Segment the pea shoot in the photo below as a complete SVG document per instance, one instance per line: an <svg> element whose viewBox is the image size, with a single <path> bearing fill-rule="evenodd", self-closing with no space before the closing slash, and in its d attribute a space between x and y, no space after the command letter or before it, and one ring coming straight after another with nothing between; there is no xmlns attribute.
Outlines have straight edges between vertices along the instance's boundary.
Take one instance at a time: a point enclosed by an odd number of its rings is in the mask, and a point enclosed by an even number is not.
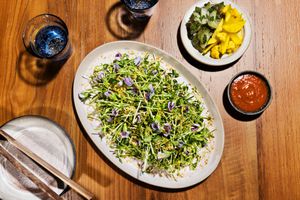
<svg viewBox="0 0 300 200"><path fill-rule="evenodd" d="M169 176L180 175L180 170L187 167L193 170L197 167L202 157L199 153L200 149L205 147L213 136L213 132L209 128L209 124L212 120L209 115L205 114L205 106L203 101L195 89L190 87L185 83L178 81L179 74L173 69L166 69L162 67L162 60L150 54L146 54L132 58L126 53L118 53L115 57L114 61L108 64L104 64L94 67L93 72L88 78L89 82L89 87L79 94L80 101L94 109L87 115L91 119L97 119L100 123L98 130L101 137L105 137L108 144L114 151L115 156L121 161L125 158L131 158L138 161L140 168L142 172L161 175L166 174Z"/></svg>

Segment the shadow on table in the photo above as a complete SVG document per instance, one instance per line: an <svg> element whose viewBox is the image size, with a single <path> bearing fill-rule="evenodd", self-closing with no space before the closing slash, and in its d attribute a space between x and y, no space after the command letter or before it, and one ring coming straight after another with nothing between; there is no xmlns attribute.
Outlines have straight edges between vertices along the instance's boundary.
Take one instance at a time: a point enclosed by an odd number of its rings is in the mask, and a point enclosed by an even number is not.
<svg viewBox="0 0 300 200"><path fill-rule="evenodd" d="M208 179L206 179L201 182L191 186L185 188L177 189L172 189L164 188L156 186L151 185L134 178L123 171L113 164L98 148L90 138L84 128L80 121L78 116L77 113L75 113L76 119L79 126L86 140L88 140L90 144L93 148L96 153L100 156L102 160L104 160L106 164L110 166L112 169L125 178L137 185L150 189L165 192L174 193L188 190L195 187L200 184L206 181ZM74 100L73 98L73 100L73 105L75 111Z"/></svg>
<svg viewBox="0 0 300 200"><path fill-rule="evenodd" d="M45 85L49 82L54 79L62 67L68 59L71 56L69 55L65 60L55 61L47 59L43 59L32 56L31 54L26 51L22 51L19 55L16 68L17 68L17 72L19 76L22 80L28 84L36 86L41 86Z"/></svg>
<svg viewBox="0 0 300 200"><path fill-rule="evenodd" d="M130 39L134 39L139 37L146 27L149 21L149 19L141 21L142 20L136 20L132 15L121 2L118 2L111 7L108 12L105 19L107 27L109 31L112 35L118 39L123 40Z"/></svg>
<svg viewBox="0 0 300 200"><path fill-rule="evenodd" d="M181 22L178 28L177 33L177 39L178 47L182 55L188 63L189 63L193 66L201 70L211 72L215 72L224 70L231 67L239 61L239 59L235 61L232 63L226 65L220 66L211 66L201 63L195 59L189 54L185 48L181 39L180 31L181 23L183 22Z"/></svg>
<svg viewBox="0 0 300 200"><path fill-rule="evenodd" d="M251 121L257 119L262 114L252 115L253 116L244 115L236 111L231 105L229 101L228 95L227 93L228 85L227 85L223 93L223 104L225 109L230 116L237 120L242 121Z"/></svg>

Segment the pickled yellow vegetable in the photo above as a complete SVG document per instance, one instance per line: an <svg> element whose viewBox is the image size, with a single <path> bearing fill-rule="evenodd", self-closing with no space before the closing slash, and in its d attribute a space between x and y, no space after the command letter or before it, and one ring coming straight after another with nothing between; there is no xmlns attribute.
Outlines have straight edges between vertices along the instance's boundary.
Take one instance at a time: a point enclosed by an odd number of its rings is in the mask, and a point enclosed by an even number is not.
<svg viewBox="0 0 300 200"><path fill-rule="evenodd" d="M230 38L233 43L234 41L234 44L238 46L239 44L240 46L243 40L243 36L242 35L240 36L237 34L230 34Z"/></svg>
<svg viewBox="0 0 300 200"><path fill-rule="evenodd" d="M230 33L236 33L240 31L243 27L245 23L244 19L243 21L236 22L231 24L224 24L222 28L226 31Z"/></svg>
<svg viewBox="0 0 300 200"><path fill-rule="evenodd" d="M228 22L229 21L231 17L231 13L227 11L225 14L225 22Z"/></svg>
<svg viewBox="0 0 300 200"><path fill-rule="evenodd" d="M242 17L241 13L236 9L231 7L231 5L226 5L221 11L224 15L224 16L221 21L218 25L212 36L209 40L207 44L208 45L205 50L201 53L205 54L209 52L211 57L217 59L221 58L223 54L230 54L235 52L240 46L242 44L244 35L243 34L243 28L245 24L245 20Z"/></svg>
<svg viewBox="0 0 300 200"><path fill-rule="evenodd" d="M217 38L222 42L226 41L226 40L228 36L228 34L224 32L221 32L217 34Z"/></svg>
<svg viewBox="0 0 300 200"><path fill-rule="evenodd" d="M214 46L211 50L210 56L213 58L218 59L220 58L219 45L215 45L217 46Z"/></svg>
<svg viewBox="0 0 300 200"><path fill-rule="evenodd" d="M226 50L226 53L230 53L229 54L235 51L236 46L234 42L230 40L228 43L228 46Z"/></svg>
<svg viewBox="0 0 300 200"><path fill-rule="evenodd" d="M228 45L230 38L227 34L224 42L223 40L220 45L220 49L219 50L222 55L226 53L226 49L228 48Z"/></svg>
<svg viewBox="0 0 300 200"><path fill-rule="evenodd" d="M217 27L212 36L208 42L208 45L210 45L218 42L217 38L216 40L216 35L220 32L222 31L223 21L223 19L221 19L221 20Z"/></svg>
<svg viewBox="0 0 300 200"><path fill-rule="evenodd" d="M232 8L231 15L233 16L241 19L242 18L241 15L238 11L238 10L234 8L233 10Z"/></svg>
<svg viewBox="0 0 300 200"><path fill-rule="evenodd" d="M210 51L212 47L213 47L217 44L215 43L210 45L205 49L204 50L202 53L205 54L209 52L207 51Z"/></svg>

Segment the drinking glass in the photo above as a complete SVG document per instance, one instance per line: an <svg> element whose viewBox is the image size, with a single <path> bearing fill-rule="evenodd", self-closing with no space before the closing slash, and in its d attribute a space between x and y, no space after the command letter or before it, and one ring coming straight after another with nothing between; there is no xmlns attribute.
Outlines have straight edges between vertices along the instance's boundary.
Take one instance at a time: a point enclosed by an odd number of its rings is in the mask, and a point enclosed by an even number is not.
<svg viewBox="0 0 300 200"><path fill-rule="evenodd" d="M145 20L149 19L152 15L158 2L158 0L121 0L121 2L125 4L127 8L132 14L136 19L141 20Z"/></svg>
<svg viewBox="0 0 300 200"><path fill-rule="evenodd" d="M67 58L70 53L70 45L68 37L68 30L66 25L63 20L56 16L51 14L41 14L31 19L28 23L24 30L23 35L23 42L26 49L29 52L33 55L40 58L52 60L62 60Z"/></svg>

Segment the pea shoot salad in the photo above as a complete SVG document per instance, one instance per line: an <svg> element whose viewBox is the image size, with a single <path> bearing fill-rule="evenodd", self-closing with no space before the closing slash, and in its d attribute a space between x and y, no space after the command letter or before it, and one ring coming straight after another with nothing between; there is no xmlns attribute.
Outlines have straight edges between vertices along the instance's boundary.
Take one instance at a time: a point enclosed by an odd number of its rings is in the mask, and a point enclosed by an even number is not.
<svg viewBox="0 0 300 200"><path fill-rule="evenodd" d="M182 169L194 170L200 164L203 157L200 151L205 148L214 137L212 126L213 119L209 115L205 105L200 95L195 88L184 82L179 80L180 76L172 67L166 66L163 60L152 54L144 53L137 55L124 52L115 54L112 62L95 66L90 74L85 77L88 81L88 85L79 95L80 100L86 105L91 108L87 115L89 119L98 121L99 125L96 130L100 137L105 138L106 142L113 151L114 155L122 162L126 159L137 161L138 166L142 173L147 173L169 177L182 176Z"/></svg>

